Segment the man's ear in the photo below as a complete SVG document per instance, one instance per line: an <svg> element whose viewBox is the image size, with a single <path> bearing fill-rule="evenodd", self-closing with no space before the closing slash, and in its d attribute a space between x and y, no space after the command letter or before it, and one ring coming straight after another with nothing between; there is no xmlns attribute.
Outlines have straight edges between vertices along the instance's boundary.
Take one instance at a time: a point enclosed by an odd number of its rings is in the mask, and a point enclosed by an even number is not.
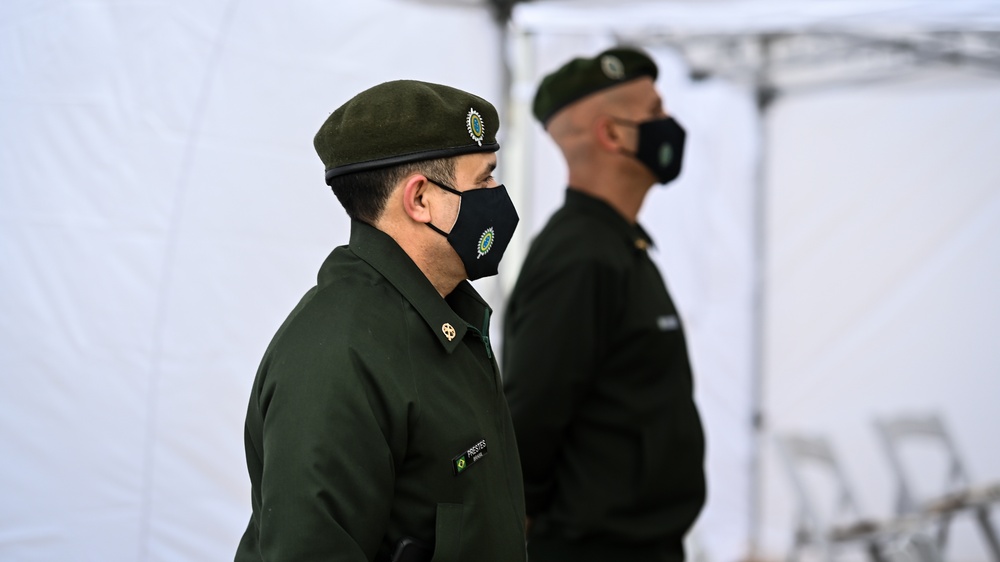
<svg viewBox="0 0 1000 562"><path fill-rule="evenodd" d="M612 118L606 116L600 116L594 121L593 126L594 136L597 140L598 145L608 152L619 152L623 143L623 139L620 130Z"/></svg>
<svg viewBox="0 0 1000 562"><path fill-rule="evenodd" d="M428 223L431 221L430 212L426 196L431 184L423 175L415 174L406 179L402 189L403 199L403 207L406 214L415 222Z"/></svg>

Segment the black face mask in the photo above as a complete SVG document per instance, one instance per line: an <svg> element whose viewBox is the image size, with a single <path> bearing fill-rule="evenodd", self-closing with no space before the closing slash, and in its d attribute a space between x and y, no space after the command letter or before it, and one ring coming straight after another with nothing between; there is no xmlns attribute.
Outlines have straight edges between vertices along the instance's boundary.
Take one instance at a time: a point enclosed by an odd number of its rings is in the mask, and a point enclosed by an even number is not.
<svg viewBox="0 0 1000 562"><path fill-rule="evenodd" d="M629 124L638 127L638 144L636 153L622 152L637 159L647 167L654 175L660 184L665 184L674 180L680 175L683 157L686 134L682 126L670 117L666 117L638 123L621 119L613 118L617 121Z"/></svg>
<svg viewBox="0 0 1000 562"><path fill-rule="evenodd" d="M511 239L519 219L516 210L503 184L492 188L481 188L461 192L434 180L427 180L444 190L460 196L462 200L457 219L449 234L427 222L429 227L447 238L449 243L455 250L465 266L467 278L473 280L497 274L500 260Z"/></svg>

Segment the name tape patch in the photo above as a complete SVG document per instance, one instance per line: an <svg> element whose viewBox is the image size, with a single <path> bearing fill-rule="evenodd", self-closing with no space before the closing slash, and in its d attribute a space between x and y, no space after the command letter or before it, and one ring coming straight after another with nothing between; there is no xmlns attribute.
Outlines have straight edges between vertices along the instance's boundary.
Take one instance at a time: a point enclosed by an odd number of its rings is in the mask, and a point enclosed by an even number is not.
<svg viewBox="0 0 1000 562"><path fill-rule="evenodd" d="M487 453L487 445L485 439L483 439L453 459L453 467L454 475L457 476L468 470L473 465L485 457Z"/></svg>
<svg viewBox="0 0 1000 562"><path fill-rule="evenodd" d="M658 328L662 331L670 331L675 330L679 328L679 321L676 315L665 315L657 318L657 324Z"/></svg>

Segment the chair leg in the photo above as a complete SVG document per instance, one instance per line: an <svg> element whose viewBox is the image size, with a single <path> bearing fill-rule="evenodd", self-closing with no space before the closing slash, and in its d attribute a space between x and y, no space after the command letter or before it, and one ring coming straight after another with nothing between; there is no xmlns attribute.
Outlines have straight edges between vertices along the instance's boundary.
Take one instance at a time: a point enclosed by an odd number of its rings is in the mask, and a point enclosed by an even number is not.
<svg viewBox="0 0 1000 562"><path fill-rule="evenodd" d="M793 542L792 546L788 553L786 558L786 562L798 562L802 544L800 540L797 537Z"/></svg>
<svg viewBox="0 0 1000 562"><path fill-rule="evenodd" d="M868 555L872 562L885 562L885 561L878 543L875 541L871 541L867 543L867 548L866 548Z"/></svg>
<svg viewBox="0 0 1000 562"><path fill-rule="evenodd" d="M921 533L917 533L909 538L910 547L916 552L916 559L922 562L944 562L941 554L938 550L937 543L930 537Z"/></svg>
<svg viewBox="0 0 1000 562"><path fill-rule="evenodd" d="M834 549L833 545L829 542L825 542L823 545L823 558L824 562L834 562Z"/></svg>
<svg viewBox="0 0 1000 562"><path fill-rule="evenodd" d="M989 506L983 506L976 509L976 514L979 525L990 550L992 555L993 562L1000 562L1000 541L998 541L996 532L991 523L990 519Z"/></svg>
<svg viewBox="0 0 1000 562"><path fill-rule="evenodd" d="M937 542L939 550L943 553L945 550L947 544L949 531L949 527L951 520L951 515L949 514L941 517L938 522Z"/></svg>

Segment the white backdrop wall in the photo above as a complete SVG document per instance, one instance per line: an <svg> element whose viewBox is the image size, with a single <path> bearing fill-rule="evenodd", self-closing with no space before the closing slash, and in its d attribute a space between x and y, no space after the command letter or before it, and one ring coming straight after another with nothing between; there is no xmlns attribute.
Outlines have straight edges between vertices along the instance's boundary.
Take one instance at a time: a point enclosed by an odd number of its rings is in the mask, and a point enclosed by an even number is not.
<svg viewBox="0 0 1000 562"><path fill-rule="evenodd" d="M266 2L261 0L144 2L11 0L0 3L0 560L178 561L231 559L250 512L242 424L251 381L265 346L285 315L314 280L318 267L333 246L347 241L348 221L323 179L323 167L312 148L312 136L329 113L360 90L390 79L410 78L447 83L500 102L499 38L490 14L482 7L430 6L391 0Z"/></svg>
<svg viewBox="0 0 1000 562"><path fill-rule="evenodd" d="M499 37L486 9L472 5L426 5L398 0L265 2L258 0L147 2L12 0L0 3L0 560L228 560L249 516L249 487L243 459L242 422L250 384L263 348L331 248L347 240L348 221L324 182L311 137L330 111L367 86L399 77L443 82L501 101ZM1000 477L995 439L1000 297L995 287L1000 271L997 81L933 73L903 84L778 99L767 124L767 236L765 370L767 420L772 430L809 429L831 434L873 514L888 512L889 479L869 426L870 416L905 408L943 410L976 477ZM746 546L748 527L749 394L752 357L753 187L759 127L750 92L718 80L692 83L676 55L655 48L666 105L689 129L691 145L681 180L650 195L640 218L657 240L657 258L685 318L708 435L709 502L695 537L713 561L735 560ZM716 2L685 5L684 18L657 20L648 14L669 3L639 3L627 10L587 11L595 2L555 3L574 11L548 14L557 27L599 24L600 32L568 35L538 33L534 78L576 54L592 54L608 44L615 17L631 14L651 29L657 21L703 29ZM535 233L561 199L565 173L553 146L532 123L533 166L522 186L522 233ZM781 554L789 542L790 490L766 448L763 513L765 554ZM956 530L959 559L984 559L978 538L967 525ZM767 16L717 9L729 26L767 24ZM915 21L939 22L950 3L918 3L926 8ZM999 11L992 18L951 16L948 22L991 26ZM778 19L794 23L810 11L801 2ZM843 11L866 1L808 4ZM489 283L482 288L499 311L501 292ZM883 21L898 23L898 12L872 10ZM541 17L548 1L522 7ZM515 100L528 97L530 86L515 85Z"/></svg>
<svg viewBox="0 0 1000 562"><path fill-rule="evenodd" d="M935 411L942 414L975 481L1000 481L1000 453L995 434L1000 421L995 399L1000 395L1000 287L1000 160L1000 76L991 79L966 72L924 71L912 79L890 84L788 97L775 104L769 125L772 141L767 162L769 180L765 407L771 432L801 431L830 435L867 516L889 517L894 506L894 481L872 424L875 417ZM786 474L769 447L764 500L765 543L772 552L780 552L790 541L793 510ZM970 515L957 519L947 552L948 560L986 560L990 557ZM923 490L942 489L945 466L932 456L924 456Z"/></svg>

